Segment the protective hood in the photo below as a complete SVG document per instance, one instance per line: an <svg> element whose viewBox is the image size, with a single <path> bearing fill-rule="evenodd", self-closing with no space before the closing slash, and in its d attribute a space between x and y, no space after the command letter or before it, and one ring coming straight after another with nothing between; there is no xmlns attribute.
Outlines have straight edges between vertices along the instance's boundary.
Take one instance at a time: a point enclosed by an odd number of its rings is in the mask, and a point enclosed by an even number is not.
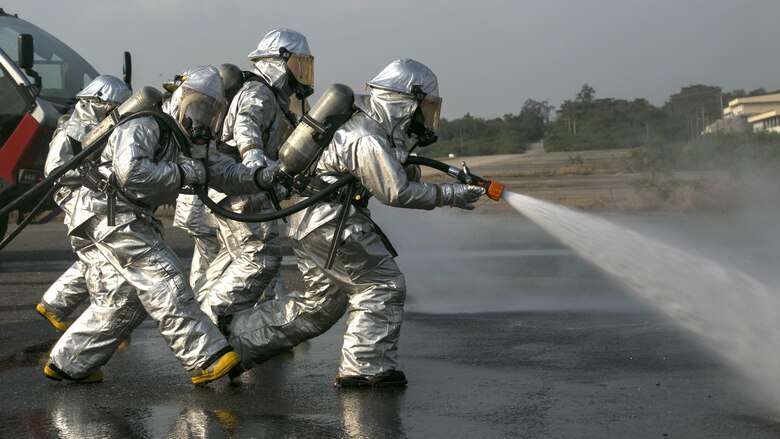
<svg viewBox="0 0 780 439"><path fill-rule="evenodd" d="M220 99L225 100L224 95L224 88L221 78L217 69L212 66L194 66L177 75L178 81L169 100L163 102L163 111L175 118L177 117L183 92L180 85L187 84L188 88L196 90L215 99Z"/></svg>
<svg viewBox="0 0 780 439"><path fill-rule="evenodd" d="M270 32L264 36L259 43L257 49L250 53L248 57L250 61L255 62L260 58L275 57L280 56L280 49L285 48L288 52L307 55L311 55L307 41L305 36L294 30L282 28Z"/></svg>
<svg viewBox="0 0 780 439"><path fill-rule="evenodd" d="M257 49L249 54L247 58L255 64L253 71L264 78L272 86L290 96L291 92L287 84L287 61L281 56L284 51L294 54L303 55L311 57L311 53L305 36L296 31L284 28L271 31L265 35L258 45Z"/></svg>
<svg viewBox="0 0 780 439"><path fill-rule="evenodd" d="M407 143L408 139L407 130L411 122L411 117L417 107L418 103L412 96L399 93L393 91L378 89L371 89L369 96L364 95L355 97L355 106L379 124L386 132L393 142L394 146L402 146L408 148Z"/></svg>
<svg viewBox="0 0 780 439"><path fill-rule="evenodd" d="M412 59L400 59L393 62L383 69L377 76L367 83L368 87L382 89L410 95L414 93L415 86L419 87L421 91L427 95L438 96L438 81L436 75L426 66Z"/></svg>
<svg viewBox="0 0 780 439"><path fill-rule="evenodd" d="M196 66L186 71L180 84L172 94L170 100L166 106L164 103L164 111L174 117L191 140L195 140L199 132L215 138L220 129L228 105L224 95L222 79L217 69L211 66ZM206 134L203 130L208 130Z"/></svg>
<svg viewBox="0 0 780 439"><path fill-rule="evenodd" d="M356 106L381 125L392 138L395 146L406 146L408 139L407 131L411 123L412 117L420 102L419 92L431 98L438 98L438 83L436 75L428 68L419 62L409 59L400 59L393 62L386 67L374 78L366 84L370 91L370 97L356 98Z"/></svg>
<svg viewBox="0 0 780 439"><path fill-rule="evenodd" d="M64 125L63 130L68 136L78 141L82 141L85 136L98 124L105 118L107 114L105 107L105 103L96 100L94 101L80 100L76 105L73 113L69 119Z"/></svg>
<svg viewBox="0 0 780 439"><path fill-rule="evenodd" d="M75 97L84 100L97 100L115 105L121 104L131 96L131 92L126 84L121 80L111 75L100 75L93 80L80 92Z"/></svg>

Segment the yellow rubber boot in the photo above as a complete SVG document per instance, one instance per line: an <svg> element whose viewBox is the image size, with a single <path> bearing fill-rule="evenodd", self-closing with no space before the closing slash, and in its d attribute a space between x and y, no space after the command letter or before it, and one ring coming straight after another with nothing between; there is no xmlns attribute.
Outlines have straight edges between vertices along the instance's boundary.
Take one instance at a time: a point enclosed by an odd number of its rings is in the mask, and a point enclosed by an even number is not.
<svg viewBox="0 0 780 439"><path fill-rule="evenodd" d="M102 369L98 369L96 372L91 375L81 379L72 381L83 384L96 383L102 382L104 377L103 374ZM65 379L58 371L49 364L44 366L44 373L46 377L59 382Z"/></svg>
<svg viewBox="0 0 780 439"><path fill-rule="evenodd" d="M129 336L126 338L118 345L117 350L118 351L123 351L129 348L131 341L130 336Z"/></svg>
<svg viewBox="0 0 780 439"><path fill-rule="evenodd" d="M208 367L204 369L198 369L190 372L192 383L198 386L204 385L225 375L235 366L240 363L240 357L233 351L231 351L226 353Z"/></svg>
<svg viewBox="0 0 780 439"><path fill-rule="evenodd" d="M65 331L72 325L73 321L60 321L56 315L52 312L45 309L43 305L40 303L36 305L36 310L41 316L47 320L57 329L61 331Z"/></svg>

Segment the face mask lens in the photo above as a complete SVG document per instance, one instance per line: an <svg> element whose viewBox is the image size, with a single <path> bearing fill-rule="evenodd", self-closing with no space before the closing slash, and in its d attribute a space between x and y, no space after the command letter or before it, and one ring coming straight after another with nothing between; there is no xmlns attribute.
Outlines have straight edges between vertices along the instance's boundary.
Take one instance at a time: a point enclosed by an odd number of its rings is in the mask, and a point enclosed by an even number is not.
<svg viewBox="0 0 780 439"><path fill-rule="evenodd" d="M420 108L426 125L431 131L438 132L441 108L442 102L442 98L428 95L420 103Z"/></svg>
<svg viewBox="0 0 780 439"><path fill-rule="evenodd" d="M312 87L314 84L313 57L309 55L299 54L294 53L290 55L289 59L287 61L287 67L297 82L305 86Z"/></svg>
<svg viewBox="0 0 780 439"><path fill-rule="evenodd" d="M180 125L190 137L193 143L206 142L214 138L219 131L227 106L224 99L216 99L194 90L184 89L182 94L180 108L177 119Z"/></svg>

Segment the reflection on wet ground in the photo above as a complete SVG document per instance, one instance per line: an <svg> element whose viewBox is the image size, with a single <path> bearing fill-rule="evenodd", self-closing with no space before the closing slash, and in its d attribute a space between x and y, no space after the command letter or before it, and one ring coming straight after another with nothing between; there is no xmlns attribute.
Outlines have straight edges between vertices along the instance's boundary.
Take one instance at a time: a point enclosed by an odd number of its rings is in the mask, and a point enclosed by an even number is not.
<svg viewBox="0 0 780 439"><path fill-rule="evenodd" d="M419 234L399 234L411 221L395 223L378 211L377 219L401 252L398 261L408 276L408 310L399 347L401 366L410 382L403 390L333 389L345 322L338 322L330 331L248 372L233 383L223 380L195 389L149 320L134 331L129 348L118 352L104 368L105 382L91 385L57 383L44 378L40 364L58 334L34 313L34 304L60 272L31 270L0 274L0 437L46 438L241 438L245 437L392 438L501 438L624 437L637 438L780 437L778 409L757 398L749 383L659 315L635 302L613 282L519 218L508 218L497 224L485 218L459 217L445 227L412 221ZM295 286L294 267L284 267L285 279ZM468 236L469 227L493 232ZM429 215L430 221L440 221L441 216Z"/></svg>
<svg viewBox="0 0 780 439"><path fill-rule="evenodd" d="M338 360L341 322L330 332L246 373L233 383L223 380L202 388L193 388L150 322L141 325L127 350L118 353L105 368L106 382L92 385L63 384L45 380L32 356L26 365L3 371L4 397L0 402L0 437L73 438L147 438L318 437L329 438L478 437L482 439L510 437L706 437L777 437L780 427L772 410L753 399L741 379L680 334L666 321L646 312L579 312L561 312L409 315L402 344L402 364L411 384L399 390L334 389L331 384Z"/></svg>

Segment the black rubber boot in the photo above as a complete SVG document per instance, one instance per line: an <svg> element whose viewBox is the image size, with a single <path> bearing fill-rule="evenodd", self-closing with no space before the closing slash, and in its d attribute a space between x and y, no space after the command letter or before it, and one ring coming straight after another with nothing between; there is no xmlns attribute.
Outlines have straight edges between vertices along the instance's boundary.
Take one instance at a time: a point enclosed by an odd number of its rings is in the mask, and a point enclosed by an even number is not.
<svg viewBox="0 0 780 439"><path fill-rule="evenodd" d="M389 387L401 387L406 385L407 381L405 375L402 371L392 370L376 375L372 377L356 376L337 377L334 383L335 387L357 388L358 387L380 388Z"/></svg>

